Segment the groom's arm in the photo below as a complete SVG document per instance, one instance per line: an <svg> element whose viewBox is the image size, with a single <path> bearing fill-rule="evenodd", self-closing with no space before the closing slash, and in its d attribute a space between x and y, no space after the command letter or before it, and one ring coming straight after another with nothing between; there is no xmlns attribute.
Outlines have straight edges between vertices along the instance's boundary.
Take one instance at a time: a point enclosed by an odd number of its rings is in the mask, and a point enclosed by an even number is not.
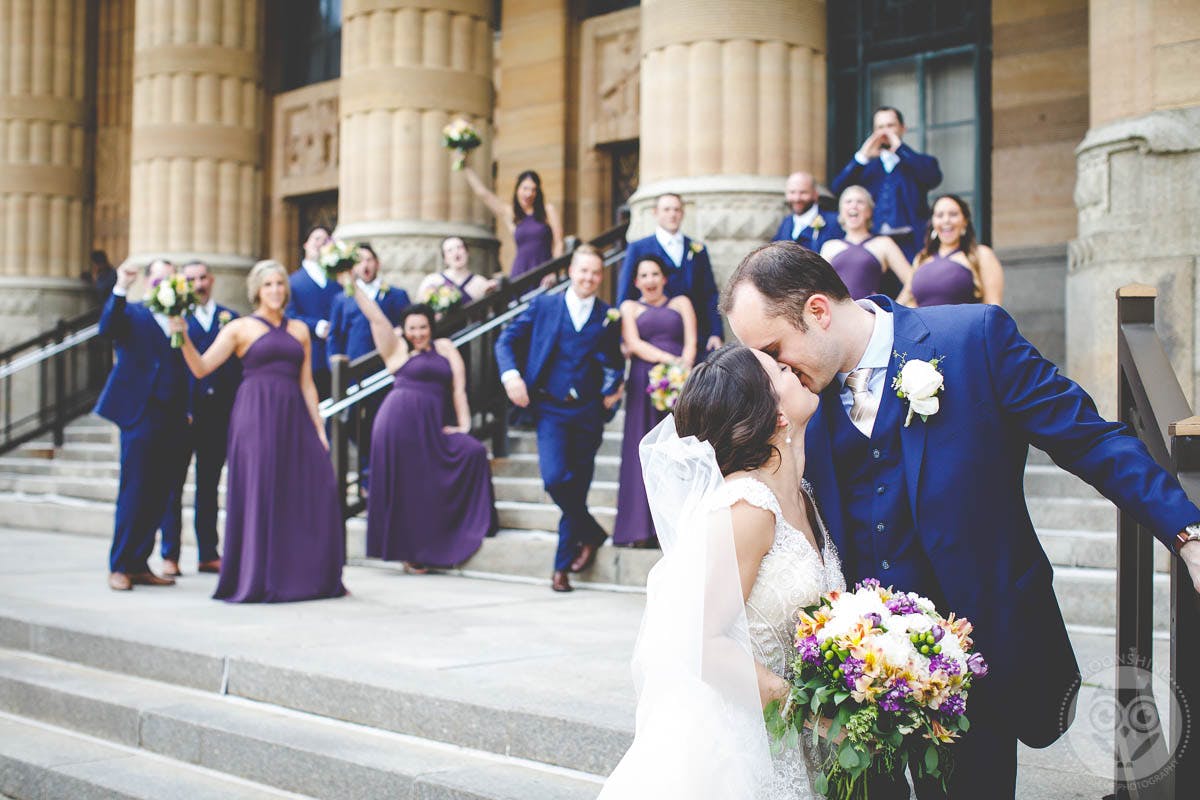
<svg viewBox="0 0 1200 800"><path fill-rule="evenodd" d="M990 306L984 316L985 352L997 401L1005 416L1025 431L1030 442L1048 453L1058 465L1084 479L1120 508L1129 513L1174 552L1175 536L1189 525L1200 521L1200 510L1189 499L1175 478L1156 463L1139 439L1129 433L1125 425L1102 419L1089 395L1074 382L1065 377L1020 334L1013 319L999 306Z"/></svg>

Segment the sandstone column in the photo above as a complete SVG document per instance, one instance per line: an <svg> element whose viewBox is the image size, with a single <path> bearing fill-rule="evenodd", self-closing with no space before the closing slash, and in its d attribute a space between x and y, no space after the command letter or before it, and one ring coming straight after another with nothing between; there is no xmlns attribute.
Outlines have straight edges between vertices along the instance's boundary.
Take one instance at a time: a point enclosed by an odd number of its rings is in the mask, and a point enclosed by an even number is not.
<svg viewBox="0 0 1200 800"><path fill-rule="evenodd" d="M84 0L0 0L0 323L0 341L13 341L50 326L55 317L73 314L90 302L78 276L87 264L89 201L87 194L90 150L86 127L89 96L87 62L88 3Z"/></svg>
<svg viewBox="0 0 1200 800"><path fill-rule="evenodd" d="M1200 56L1200 7L1185 3L1144 3L1137 0L1093 0L1089 6L1090 128L1077 150L1075 201L1078 212L1078 239L1072 243L1067 278L1067 372L1095 396L1102 414L1116 415L1116 374L1115 289L1136 281L1158 287L1157 321L1181 386L1193 406L1200 395L1200 320L1197 299L1200 252L1200 200L1193 185L1200 170L1200 89L1190 65Z"/></svg>
<svg viewBox="0 0 1200 800"><path fill-rule="evenodd" d="M95 172L95 203L92 245L105 251L113 263L121 263L129 253L130 156L133 85L133 48L135 0L108 0L99 6L97 61Z"/></svg>
<svg viewBox="0 0 1200 800"><path fill-rule="evenodd" d="M487 0L345 0L343 8L338 237L369 241L376 247L390 281L412 291L424 275L441 267L439 241L447 235L460 235L474 247L476 269L490 271L494 264L495 242L491 217L460 176L450 173L450 156L442 147L442 129L453 117L464 117L479 131L485 143L470 158L485 181L490 176L492 133L492 3Z"/></svg>
<svg viewBox="0 0 1200 800"><path fill-rule="evenodd" d="M646 235L655 227L650 215L655 197L665 191L683 195L686 209L684 232L708 245L719 285L748 250L770 239L784 212L783 187L787 173L802 168L822 177L825 155L825 61L826 39L825 3L817 0L648 0L642 3L641 52L640 178L638 191L632 199L633 220L630 237Z"/></svg>
<svg viewBox="0 0 1200 800"><path fill-rule="evenodd" d="M242 278L262 248L262 106L261 31L262 9L260 0L136 0L132 126L130 259L140 264L160 255L178 261L200 257L225 276L217 285L218 300L245 306Z"/></svg>

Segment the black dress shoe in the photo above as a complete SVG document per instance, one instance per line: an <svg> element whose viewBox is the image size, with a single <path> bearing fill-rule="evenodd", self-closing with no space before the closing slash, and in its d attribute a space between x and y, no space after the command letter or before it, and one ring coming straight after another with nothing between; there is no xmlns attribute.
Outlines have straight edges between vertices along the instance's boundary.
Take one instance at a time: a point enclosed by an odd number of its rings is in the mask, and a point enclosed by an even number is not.
<svg viewBox="0 0 1200 800"><path fill-rule="evenodd" d="M573 587L571 586L567 572L559 570L553 573L551 589L556 592L569 592L573 591Z"/></svg>
<svg viewBox="0 0 1200 800"><path fill-rule="evenodd" d="M578 555L570 565L570 571L573 573L579 573L591 567L598 551L598 545L590 544L584 544L581 547Z"/></svg>

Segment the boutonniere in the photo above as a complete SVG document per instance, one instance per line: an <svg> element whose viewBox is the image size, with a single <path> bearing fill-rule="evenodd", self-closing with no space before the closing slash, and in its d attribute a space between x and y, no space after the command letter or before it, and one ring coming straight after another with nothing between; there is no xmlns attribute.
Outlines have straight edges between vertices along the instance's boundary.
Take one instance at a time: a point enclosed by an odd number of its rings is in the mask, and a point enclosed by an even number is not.
<svg viewBox="0 0 1200 800"><path fill-rule="evenodd" d="M697 241L691 241L688 254L689 261L694 256L699 254L704 250L704 245Z"/></svg>
<svg viewBox="0 0 1200 800"><path fill-rule="evenodd" d="M606 327L612 323L620 320L621 315L618 309L614 308L609 308L606 312L604 321L602 327Z"/></svg>
<svg viewBox="0 0 1200 800"><path fill-rule="evenodd" d="M941 364L945 357L939 357L926 361L918 359L908 360L905 354L893 352L894 357L900 358L900 369L893 379L892 387L898 398L908 402L909 406L903 427L908 427L914 414L918 415L924 423L941 408L938 395L944 391L944 377L941 371Z"/></svg>
<svg viewBox="0 0 1200 800"><path fill-rule="evenodd" d="M819 212L809 226L814 232L818 232L826 226L826 222Z"/></svg>
<svg viewBox="0 0 1200 800"><path fill-rule="evenodd" d="M233 319L233 316L231 312L227 310L223 310L218 313L217 319L219 328L223 327Z"/></svg>
<svg viewBox="0 0 1200 800"><path fill-rule="evenodd" d="M390 287L385 281L381 280L379 286L376 296L377 300L382 299L386 294L389 291Z"/></svg>

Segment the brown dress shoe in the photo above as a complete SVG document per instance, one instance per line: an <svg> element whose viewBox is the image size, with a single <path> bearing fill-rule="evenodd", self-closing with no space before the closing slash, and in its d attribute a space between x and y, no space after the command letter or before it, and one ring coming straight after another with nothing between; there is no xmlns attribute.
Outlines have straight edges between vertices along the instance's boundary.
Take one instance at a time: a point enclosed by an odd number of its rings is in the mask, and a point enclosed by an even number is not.
<svg viewBox="0 0 1200 800"><path fill-rule="evenodd" d="M176 583L172 578L161 577L149 571L129 575L128 578L133 585L164 586L171 586Z"/></svg>
<svg viewBox="0 0 1200 800"><path fill-rule="evenodd" d="M124 573L114 572L109 574L108 583L111 590L118 591L128 591L132 590L133 586L129 576Z"/></svg>
<svg viewBox="0 0 1200 800"><path fill-rule="evenodd" d="M221 561L219 558L209 561L201 562L198 566L198 573L214 573L219 574L221 567Z"/></svg>
<svg viewBox="0 0 1200 800"><path fill-rule="evenodd" d="M182 573L179 568L178 561L167 559L163 560L162 572L165 577L178 577L182 575Z"/></svg>
<svg viewBox="0 0 1200 800"><path fill-rule="evenodd" d="M570 583L568 573L562 570L553 572L552 583L552 590L556 592L572 592L573 588Z"/></svg>
<svg viewBox="0 0 1200 800"><path fill-rule="evenodd" d="M598 546L593 544L585 544L581 546L579 554L570 565L570 571L574 573L582 572L592 566L598 551Z"/></svg>

